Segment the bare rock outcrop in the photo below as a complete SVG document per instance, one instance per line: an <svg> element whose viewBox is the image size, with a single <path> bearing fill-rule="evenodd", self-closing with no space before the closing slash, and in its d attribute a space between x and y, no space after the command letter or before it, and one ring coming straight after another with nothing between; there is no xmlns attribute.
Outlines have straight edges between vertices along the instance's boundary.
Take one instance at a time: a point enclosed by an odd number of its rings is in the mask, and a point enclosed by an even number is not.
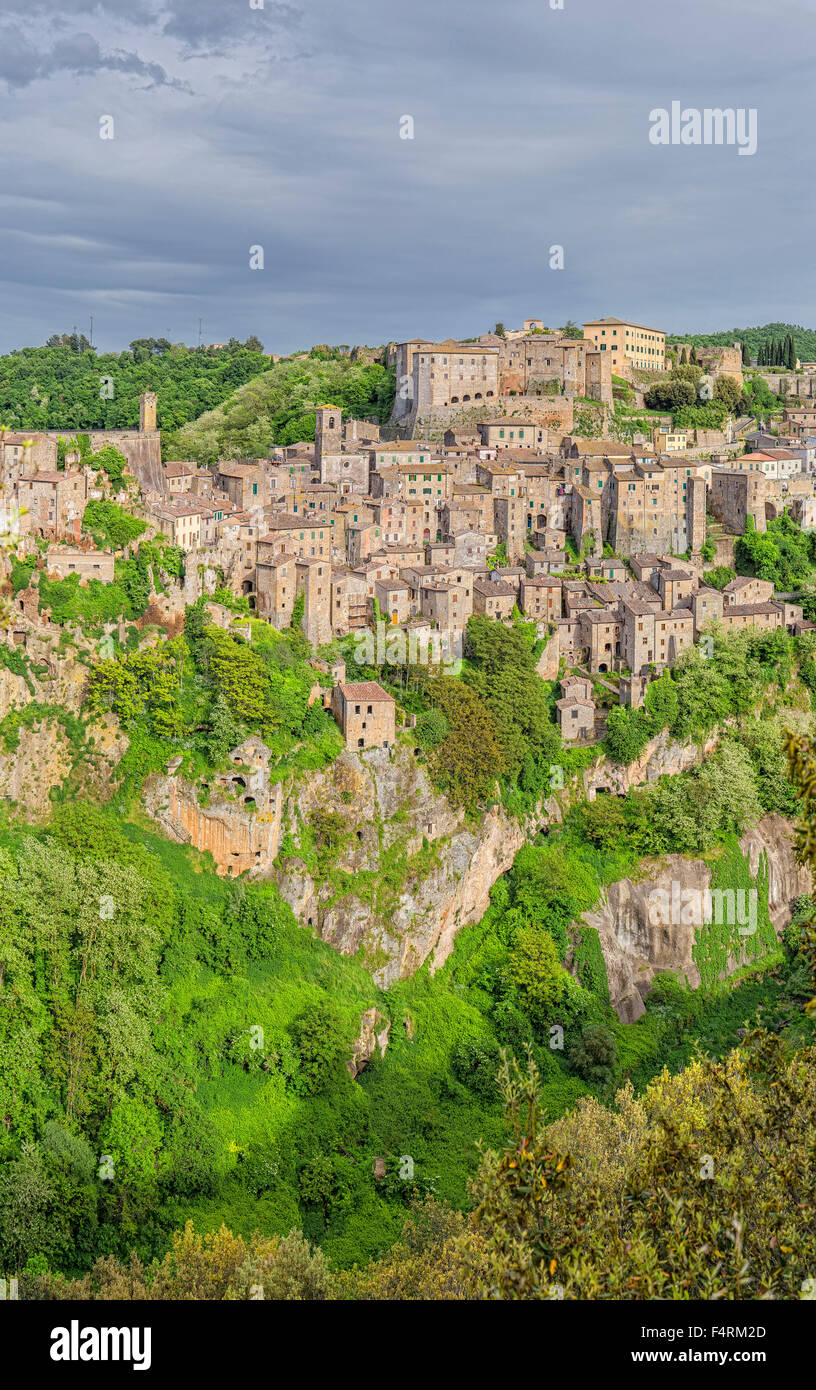
<svg viewBox="0 0 816 1390"><path fill-rule="evenodd" d="M597 929L606 964L611 1003L624 1023L634 1021L644 1013L643 1000L656 973L672 972L696 988L701 980L693 954L696 927L702 924L696 905L705 901L705 894L711 890L712 874L709 863L673 854L657 860L643 860L637 882L627 878L608 885L597 908L581 917L581 922ZM792 904L797 897L810 891L810 873L795 861L792 828L782 816L770 814L741 838L740 847L748 858L752 875L756 876L763 855L767 865L769 918L777 932L790 920ZM725 973L730 973L744 962L736 956L728 959ZM655 902L667 904L669 911L655 911Z"/></svg>
<svg viewBox="0 0 816 1390"><path fill-rule="evenodd" d="M376 1008L372 1007L361 1014L360 1032L353 1044L352 1056L347 1063L347 1067L352 1077L355 1078L365 1069L377 1050L382 1058L385 1054L388 1045L391 1023Z"/></svg>
<svg viewBox="0 0 816 1390"><path fill-rule="evenodd" d="M428 957L434 971L448 958L459 930L484 915L493 883L509 870L520 847L541 828L559 822L574 803L602 792L624 795L634 787L690 769L717 747L716 733L701 745L680 743L665 732L648 742L637 762L622 768L600 755L593 764L550 795L522 822L495 807L473 820L432 787L425 765L407 746L343 753L329 766L285 786L273 784L262 752L244 749L244 767L204 788L187 783L176 770L147 782L146 806L169 835L213 853L219 872L273 878L300 923L344 954L360 954L378 987L385 988L415 972ZM650 943L643 934L637 902L627 907L620 889L621 945L607 935L611 974L619 973L617 997L632 999L635 975L647 984L653 972L688 956L681 943ZM317 844L322 824L327 843Z"/></svg>

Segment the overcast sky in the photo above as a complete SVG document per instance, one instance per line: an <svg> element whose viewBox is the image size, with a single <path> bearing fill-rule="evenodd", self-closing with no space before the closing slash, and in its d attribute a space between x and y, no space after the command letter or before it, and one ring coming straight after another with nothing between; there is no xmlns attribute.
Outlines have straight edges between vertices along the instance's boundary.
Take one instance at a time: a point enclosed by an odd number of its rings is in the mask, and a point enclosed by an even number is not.
<svg viewBox="0 0 816 1390"><path fill-rule="evenodd" d="M306 0L305 4L247 0L0 0L0 350L31 344L95 318L95 343L114 350L143 335L196 342L200 315L205 343L257 333L270 351L287 352L319 342L374 343L416 336L468 336L535 315L549 324L614 314L677 332L714 330L778 319L814 326L814 179L812 146L816 0L563 0L563 11L542 0ZM677 100L685 107L756 107L758 152L743 158L735 147L655 146L649 142L649 111ZM564 246L565 269L549 269L551 245ZM264 270L249 270L251 246L263 246ZM414 118L414 140L399 138L403 116ZM102 117L113 117L114 139L100 139Z"/></svg>

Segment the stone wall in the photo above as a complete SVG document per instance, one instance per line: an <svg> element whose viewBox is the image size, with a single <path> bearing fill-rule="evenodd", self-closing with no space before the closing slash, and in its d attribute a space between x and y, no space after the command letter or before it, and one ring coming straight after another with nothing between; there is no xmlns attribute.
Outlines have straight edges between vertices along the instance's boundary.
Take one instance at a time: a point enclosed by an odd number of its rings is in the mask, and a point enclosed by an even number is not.
<svg viewBox="0 0 816 1390"><path fill-rule="evenodd" d="M572 431L574 408L572 399L567 397L542 395L513 395L499 396L466 406L436 407L432 412L418 413L412 420L407 437L441 441L446 430L455 427L473 427L480 421L499 418L506 415L515 419L524 418L565 435Z"/></svg>

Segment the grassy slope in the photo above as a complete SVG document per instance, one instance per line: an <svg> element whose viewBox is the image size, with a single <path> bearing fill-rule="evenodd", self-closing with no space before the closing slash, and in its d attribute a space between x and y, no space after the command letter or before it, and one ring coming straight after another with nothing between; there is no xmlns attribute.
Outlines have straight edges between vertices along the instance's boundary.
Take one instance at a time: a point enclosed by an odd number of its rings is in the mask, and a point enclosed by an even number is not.
<svg viewBox="0 0 816 1390"><path fill-rule="evenodd" d="M501 964L507 954L496 933L499 914L490 908L483 921L461 932L450 960L432 979L427 967L383 996L358 961L343 957L290 921L282 931L275 957L249 969L245 977L221 978L202 967L173 987L172 1006L176 1028L194 1062L198 1099L222 1138L221 1188L211 1199L179 1204L178 1221L192 1217L199 1228L217 1227L222 1221L236 1231L284 1231L301 1224L339 1264L363 1260L387 1248L398 1235L405 1208L399 1194L386 1197L371 1175L374 1155L387 1158L392 1173L403 1155L412 1156L416 1175L457 1206L467 1204L467 1182L478 1160L478 1141L495 1145L504 1131L497 1098L481 1098L456 1080L450 1068L453 1051L463 1040L496 1044L497 1036L488 1012L490 998L482 984L485 969ZM279 1073L248 1072L224 1056L225 1039L237 1028L260 1024L269 1038L280 1039L305 1005L329 997L354 1035L361 1011L374 1005L392 1021L389 1049L354 1082L344 1073L318 1097L296 1096ZM737 1030L760 1004L773 1008L781 987L771 978L749 978L743 983L711 991L692 1029L680 1036L656 1013L633 1025L614 1024L619 1050L618 1081L628 1074L641 1086L668 1060L674 1069L689 1061L696 1036L714 1052L734 1043ZM189 895L202 904L225 895L227 886L206 867L206 859L132 824L127 832L153 850ZM298 1202L299 1171L306 1160L329 1153L347 1170L351 1195L328 1219ZM561 1054L539 1055L544 1074L544 1106L548 1118L555 1118L592 1089L570 1073ZM277 1170L259 1191L255 1176L263 1163Z"/></svg>

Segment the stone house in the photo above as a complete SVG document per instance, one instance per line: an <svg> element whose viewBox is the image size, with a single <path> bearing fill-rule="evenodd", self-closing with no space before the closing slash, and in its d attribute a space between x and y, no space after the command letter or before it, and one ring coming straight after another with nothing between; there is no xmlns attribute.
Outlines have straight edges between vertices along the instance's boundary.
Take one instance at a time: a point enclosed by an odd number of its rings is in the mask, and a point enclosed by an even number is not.
<svg viewBox="0 0 816 1390"><path fill-rule="evenodd" d="M362 749L380 746L388 748L394 745L396 734L395 722L396 714L396 702L377 682L341 683L334 687L332 706L334 716L350 749Z"/></svg>
<svg viewBox="0 0 816 1390"><path fill-rule="evenodd" d="M473 609L475 613L482 613L490 617L502 620L509 619L518 601L519 591L517 586L502 580L476 579L473 586Z"/></svg>
<svg viewBox="0 0 816 1390"><path fill-rule="evenodd" d="M567 743L582 739L591 739L594 733L595 713L594 701L571 695L556 701L557 718L563 741Z"/></svg>

